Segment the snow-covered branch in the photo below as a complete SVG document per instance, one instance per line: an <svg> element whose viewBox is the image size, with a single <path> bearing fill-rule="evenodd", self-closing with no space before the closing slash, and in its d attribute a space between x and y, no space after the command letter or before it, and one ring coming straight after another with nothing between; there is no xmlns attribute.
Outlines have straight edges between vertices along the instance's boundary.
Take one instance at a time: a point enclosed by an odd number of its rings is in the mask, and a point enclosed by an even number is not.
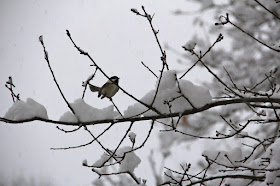
<svg viewBox="0 0 280 186"><path fill-rule="evenodd" d="M234 104L247 103L273 103L280 104L280 99L278 98L273 98L259 97L257 98L240 98L223 100L210 103L198 108L195 108L184 110L181 112L177 112L173 113L156 115L139 117L132 117L116 119L107 119L93 120L81 122L70 122L53 120L39 117L33 117L24 119L20 119L16 120L10 119L4 117L0 117L0 121L13 124L26 123L33 121L42 121L47 123L64 125L71 126L78 126L81 124L85 126L91 125L95 125L107 123L122 123L127 122L146 121L169 118L182 116L189 115L202 112L215 107L230 105ZM256 107L264 107L265 109L265 105L259 105ZM278 120L273 120L274 123ZM274 106L277 108L280 106ZM268 107L272 109L274 108L272 107Z"/></svg>

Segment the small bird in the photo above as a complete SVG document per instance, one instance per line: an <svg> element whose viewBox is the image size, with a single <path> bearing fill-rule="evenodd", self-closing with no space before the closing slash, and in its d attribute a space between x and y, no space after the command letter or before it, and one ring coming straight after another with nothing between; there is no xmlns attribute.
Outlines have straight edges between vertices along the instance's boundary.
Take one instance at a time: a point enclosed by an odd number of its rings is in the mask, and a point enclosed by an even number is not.
<svg viewBox="0 0 280 186"><path fill-rule="evenodd" d="M106 97L110 99L117 93L119 89L118 85L119 79L117 76L113 76L109 78L109 79L101 88L93 85L89 84L90 90L93 92L98 92L98 97L100 97L100 95L102 100L105 96Z"/></svg>

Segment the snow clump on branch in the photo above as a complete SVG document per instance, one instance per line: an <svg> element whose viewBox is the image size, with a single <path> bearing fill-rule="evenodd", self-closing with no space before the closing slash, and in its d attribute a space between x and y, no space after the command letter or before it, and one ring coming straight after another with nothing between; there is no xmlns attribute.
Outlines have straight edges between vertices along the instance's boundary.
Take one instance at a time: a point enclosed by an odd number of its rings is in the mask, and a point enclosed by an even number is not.
<svg viewBox="0 0 280 186"><path fill-rule="evenodd" d="M102 109L98 109L91 106L86 103L83 99L79 98L72 103L70 104L74 111L76 115L76 116L74 114L69 111L68 111L61 116L59 120L59 121L68 122L78 122L77 118L76 117L77 116L80 122L87 122L96 120L113 119L118 115L119 115L118 112L114 111L114 106L112 105Z"/></svg>
<svg viewBox="0 0 280 186"><path fill-rule="evenodd" d="M21 100L15 102L5 115L4 118L11 120L23 120L30 119L36 117L46 119L48 119L47 111L45 107L31 98L27 98L25 102Z"/></svg>
<svg viewBox="0 0 280 186"><path fill-rule="evenodd" d="M135 153L136 152L128 152L131 151L131 147L130 146L126 146L119 149L116 154L120 157L123 157L124 155L124 159L121 161L119 169L120 172L129 172L133 173L136 167L140 164L141 160Z"/></svg>
<svg viewBox="0 0 280 186"><path fill-rule="evenodd" d="M198 108L203 106L211 102L212 102L212 97L210 94L209 90L201 86L194 85L193 83L187 80L180 79L176 79L176 75L175 71L167 71L162 73L162 77L160 81L159 88L158 85L158 81L155 88L147 93L141 100L143 102L150 106L152 102L156 93L156 97L152 106L163 114L170 114L170 110L173 113L179 112L180 113L187 109ZM142 113L143 116L149 116L156 115L155 111L150 110L144 113L143 112L147 110L146 106L139 103L135 103L135 104L128 107L124 112L124 117L130 117ZM158 92L156 92L158 86Z"/></svg>
<svg viewBox="0 0 280 186"><path fill-rule="evenodd" d="M125 146L117 150L115 158L120 161L119 168L119 172L128 172L133 173L135 169L141 163L141 159L132 151L131 153L132 148L129 146ZM100 158L100 159L95 162L92 166L99 168L100 167L106 162L108 162L108 158L110 157L107 153L103 153Z"/></svg>

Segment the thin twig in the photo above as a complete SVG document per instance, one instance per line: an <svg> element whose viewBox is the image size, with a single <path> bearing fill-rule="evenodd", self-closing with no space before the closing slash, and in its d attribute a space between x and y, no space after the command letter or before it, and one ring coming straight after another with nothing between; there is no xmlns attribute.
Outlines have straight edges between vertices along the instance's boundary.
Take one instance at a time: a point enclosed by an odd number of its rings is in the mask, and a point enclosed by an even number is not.
<svg viewBox="0 0 280 186"><path fill-rule="evenodd" d="M91 144L104 134L106 132L115 124L113 122L111 125L104 130L103 131L103 132L99 134L96 138L92 139L90 142L80 145L68 147L52 148L50 149L53 150L65 150L78 148L87 146Z"/></svg>
<svg viewBox="0 0 280 186"><path fill-rule="evenodd" d="M10 91L13 102L15 103L15 97L19 102L20 100L19 94L16 95L14 92L13 87L15 87L15 84L14 86L12 78L13 77L9 76L9 80L6 82L5 87Z"/></svg>
<svg viewBox="0 0 280 186"><path fill-rule="evenodd" d="M60 93L67 105L71 111L76 117L77 119L79 118L75 115L75 111L74 110L69 103L65 97L56 79L53 71L51 67L48 55L48 51L47 53L43 40L43 36L40 36L39 39L40 42L43 47L44 52L45 56L45 59L47 63L51 73L54 81Z"/></svg>
<svg viewBox="0 0 280 186"><path fill-rule="evenodd" d="M196 108L190 100L184 95L180 86L180 84L176 74L175 75L175 79L177 83L179 91L179 92L182 96L192 107L193 108L195 109Z"/></svg>
<svg viewBox="0 0 280 186"><path fill-rule="evenodd" d="M114 102L112 98L109 98L109 99L113 104L116 109L122 118L124 118L122 114Z"/></svg>
<svg viewBox="0 0 280 186"><path fill-rule="evenodd" d="M152 107L156 99L159 89L159 88L161 81L165 66L168 71L169 69L166 59L166 52L163 50L158 38L157 35L160 32L155 30L153 25L152 22L154 14L153 16L152 16L146 12L146 11L143 5L142 7L142 11L143 9L144 13L143 15L138 12L138 10L134 9L130 10L135 13L137 14L135 15L140 15L147 18L145 19L149 20L148 21L151 27L151 28L156 40L162 55L161 57L161 61L163 62L162 68L160 72L160 75L158 79L158 83L157 85L155 94L152 101L150 105Z"/></svg>
<svg viewBox="0 0 280 186"><path fill-rule="evenodd" d="M63 129L58 126L56 126L57 129L65 133L70 133L75 132L81 128L82 127L80 124L80 126L76 128L71 130L67 130Z"/></svg>
<svg viewBox="0 0 280 186"><path fill-rule="evenodd" d="M148 69L156 78L158 78L156 74L147 66L145 65L143 61L141 61L142 65Z"/></svg>
<svg viewBox="0 0 280 186"><path fill-rule="evenodd" d="M254 40L266 47L276 52L280 52L280 50L278 49L276 49L268 45L264 42L258 39L251 34L240 27L234 23L230 21L228 12L226 15L227 16L220 16L220 21L220 23L215 23L215 25L224 25L228 23L229 23L236 28L250 37ZM223 21L221 21L222 20L223 18Z"/></svg>
<svg viewBox="0 0 280 186"><path fill-rule="evenodd" d="M280 17L273 12L271 11L262 4L257 0L254 1L257 3L266 10L278 19L280 19Z"/></svg>
<svg viewBox="0 0 280 186"><path fill-rule="evenodd" d="M156 40L162 55L161 59L163 63L163 66L167 66L166 67L168 71L169 69L166 59L166 52L163 50L158 38L157 35L159 32L160 31L156 31L153 26L152 22L153 16L152 16L146 12L145 8L144 7L143 5L142 8L145 14L145 16L147 19L150 25Z"/></svg>

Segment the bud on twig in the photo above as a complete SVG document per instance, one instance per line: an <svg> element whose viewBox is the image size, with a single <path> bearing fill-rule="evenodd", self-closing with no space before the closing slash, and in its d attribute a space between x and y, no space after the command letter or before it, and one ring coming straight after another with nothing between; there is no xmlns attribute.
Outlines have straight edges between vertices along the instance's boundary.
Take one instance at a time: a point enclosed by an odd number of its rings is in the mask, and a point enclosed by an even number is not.
<svg viewBox="0 0 280 186"><path fill-rule="evenodd" d="M39 36L39 40L42 45L44 44L43 41L43 36L41 36L43 35Z"/></svg>
<svg viewBox="0 0 280 186"><path fill-rule="evenodd" d="M134 8L132 8L131 11L136 14L140 14L138 10Z"/></svg>
<svg viewBox="0 0 280 186"><path fill-rule="evenodd" d="M83 160L82 164L83 166L87 166L88 164L87 165L87 160L85 160L87 159Z"/></svg>
<svg viewBox="0 0 280 186"><path fill-rule="evenodd" d="M129 136L129 138L134 145L135 142L136 134L134 132L130 132L128 136Z"/></svg>

